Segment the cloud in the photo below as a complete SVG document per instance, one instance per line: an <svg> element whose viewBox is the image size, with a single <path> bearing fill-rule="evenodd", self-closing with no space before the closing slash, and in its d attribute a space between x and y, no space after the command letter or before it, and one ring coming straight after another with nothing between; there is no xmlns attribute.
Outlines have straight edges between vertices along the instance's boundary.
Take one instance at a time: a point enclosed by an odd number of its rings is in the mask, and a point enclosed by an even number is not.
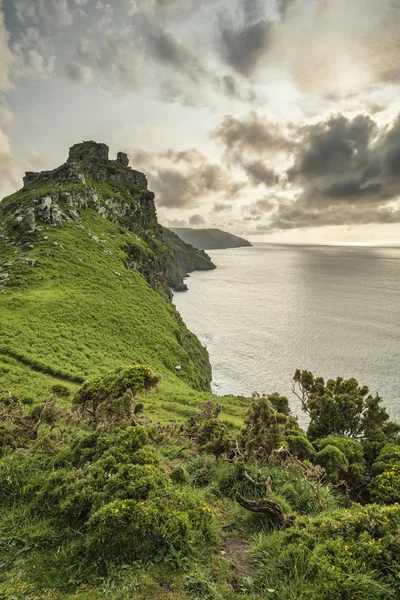
<svg viewBox="0 0 400 600"><path fill-rule="evenodd" d="M290 150L293 146L293 142L287 137L281 125L267 120L263 115L253 110L247 117L243 118L237 117L233 115L227 115L222 118L211 136L223 142L226 152L244 153L250 151L256 154L277 153Z"/></svg>
<svg viewBox="0 0 400 600"><path fill-rule="evenodd" d="M265 165L262 161L258 161L248 162L244 161L242 165L248 176L251 183L254 185L264 184L265 186L270 187L277 185L280 181L280 177L278 173L272 168Z"/></svg>
<svg viewBox="0 0 400 600"><path fill-rule="evenodd" d="M90 84L93 80L93 74L91 68L83 64L81 64L71 59L66 65L66 73L69 78L81 84Z"/></svg>
<svg viewBox="0 0 400 600"><path fill-rule="evenodd" d="M9 34L5 26L4 19L4 14L2 10L2 0L0 0L0 71L0 91L5 91L10 89L12 85L10 79L12 67L15 59L9 47Z"/></svg>
<svg viewBox="0 0 400 600"><path fill-rule="evenodd" d="M87 83L95 74L106 83L109 89L116 91L128 89L137 89L141 81L141 68L140 55L132 26L128 25L102 31L96 44L92 38L80 38L76 46L75 52L66 65L66 75L76 82Z"/></svg>
<svg viewBox="0 0 400 600"><path fill-rule="evenodd" d="M17 40L11 46L15 62L13 73L15 77L39 77L43 79L48 79L54 73L56 64L56 57L49 52L48 41L42 37L39 31L36 27L29 27L20 33Z"/></svg>
<svg viewBox="0 0 400 600"><path fill-rule="evenodd" d="M22 178L23 174L12 151L10 139L0 128L0 198L7 194L12 193L16 187L20 187L22 183Z"/></svg>
<svg viewBox="0 0 400 600"><path fill-rule="evenodd" d="M189 75L191 79L196 80L205 75L205 70L201 63L189 47L180 39L175 36L172 31L166 29L160 26L154 27L154 24L148 23L147 32L148 49L153 59L159 63L166 65L181 73L184 71Z"/></svg>
<svg viewBox="0 0 400 600"><path fill-rule="evenodd" d="M205 225L205 220L203 216L199 214L193 214L189 219L189 224L193 226Z"/></svg>
<svg viewBox="0 0 400 600"><path fill-rule="evenodd" d="M280 16L282 20L285 20L288 12L290 9L298 0L277 0L277 8Z"/></svg>
<svg viewBox="0 0 400 600"><path fill-rule="evenodd" d="M291 186L299 188L299 192L295 201L281 205L271 221L271 228L282 229L305 228L333 225L352 225L376 223L391 223L400 222L400 207L398 203L400 196L400 115L390 124L381 128L367 115L361 114L351 119L342 115L337 115L317 124L300 128L299 133L303 138L297 147L293 166L288 172L288 179Z"/></svg>
<svg viewBox="0 0 400 600"><path fill-rule="evenodd" d="M44 26L48 32L58 31L73 24L73 11L66 0L14 0L14 7L18 20L24 24L32 24Z"/></svg>
<svg viewBox="0 0 400 600"><path fill-rule="evenodd" d="M215 203L213 207L213 211L218 213L232 209L232 204L226 203Z"/></svg>
<svg viewBox="0 0 400 600"><path fill-rule="evenodd" d="M264 12L263 3L258 0L243 0L238 4L242 8L241 15L228 19L224 16L220 16L219 31L219 37L218 44L221 56L227 64L243 76L247 77L251 76L270 47L273 25L272 21L264 17Z"/></svg>
<svg viewBox="0 0 400 600"><path fill-rule="evenodd" d="M14 122L14 116L12 112L7 106L3 105L4 106L0 106L0 127L7 127L13 124Z"/></svg>
<svg viewBox="0 0 400 600"><path fill-rule="evenodd" d="M230 172L218 164L209 162L206 156L196 149L190 149L180 152L170 149L160 152L152 152L140 149L131 153L132 163L145 171L149 178L150 185L156 194L156 202L158 206L172 208L186 208L197 207L211 198L220 199L236 197L243 187L244 182L233 180Z"/></svg>

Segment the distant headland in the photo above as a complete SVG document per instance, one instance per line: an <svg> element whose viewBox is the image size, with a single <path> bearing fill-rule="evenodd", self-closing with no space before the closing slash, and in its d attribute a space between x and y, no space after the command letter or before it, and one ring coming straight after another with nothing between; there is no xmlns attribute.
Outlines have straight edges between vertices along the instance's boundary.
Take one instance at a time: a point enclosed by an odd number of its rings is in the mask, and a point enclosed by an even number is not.
<svg viewBox="0 0 400 600"><path fill-rule="evenodd" d="M201 250L206 250L232 248L253 246L250 242L242 238L227 232L222 231L218 229L203 229L181 228L170 228L173 232L181 238L185 243L190 244L194 247Z"/></svg>

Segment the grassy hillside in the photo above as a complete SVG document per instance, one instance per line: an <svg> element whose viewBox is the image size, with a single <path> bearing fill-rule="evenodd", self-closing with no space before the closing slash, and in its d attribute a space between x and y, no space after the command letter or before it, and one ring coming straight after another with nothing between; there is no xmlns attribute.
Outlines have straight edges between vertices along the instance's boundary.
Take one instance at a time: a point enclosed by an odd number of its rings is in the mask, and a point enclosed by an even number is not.
<svg viewBox="0 0 400 600"><path fill-rule="evenodd" d="M186 250L171 234L163 237L144 175L128 169L125 154L109 162L107 146L85 143L73 148L71 160L54 172L28 175L25 188L2 202L0 217L0 600L259 600L394 600L400 597L400 456L399 425L390 422L380 400L353 379L323 380L306 371L296 372L294 382L311 422L307 433L290 413L288 400L276 394L248 399L237 397L214 398L209 389L211 373L207 352L185 326L172 303L167 281L168 262Z"/></svg>

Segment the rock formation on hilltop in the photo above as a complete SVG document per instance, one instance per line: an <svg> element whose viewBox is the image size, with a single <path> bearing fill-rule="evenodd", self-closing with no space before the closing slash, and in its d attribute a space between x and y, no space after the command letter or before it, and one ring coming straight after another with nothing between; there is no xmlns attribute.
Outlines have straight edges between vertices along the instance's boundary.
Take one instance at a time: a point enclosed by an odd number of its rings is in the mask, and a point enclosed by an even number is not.
<svg viewBox="0 0 400 600"><path fill-rule="evenodd" d="M117 160L109 160L109 146L86 140L71 147L67 161L55 170L39 172L26 172L23 189L1 202L1 210L9 227L22 234L29 235L44 225L60 227L71 221L79 221L81 210L94 210L102 217L117 223L121 227L138 235L145 241L148 249L127 243L125 248L129 265L143 274L151 286L169 295L168 287L181 290L185 288L183 277L198 264L204 269L215 268L206 254L200 257L198 251L188 245L180 248L179 266L173 262L178 258L174 247L168 246L171 237L162 235L162 227L158 224L153 192L149 191L147 179L144 174L131 168L127 154L118 151ZM167 244L168 252L164 251Z"/></svg>

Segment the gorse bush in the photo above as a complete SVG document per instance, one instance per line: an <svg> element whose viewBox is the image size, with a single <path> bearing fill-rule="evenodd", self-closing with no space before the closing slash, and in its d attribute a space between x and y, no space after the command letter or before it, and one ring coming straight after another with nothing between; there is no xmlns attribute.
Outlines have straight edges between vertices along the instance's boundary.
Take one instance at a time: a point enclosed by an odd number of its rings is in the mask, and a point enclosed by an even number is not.
<svg viewBox="0 0 400 600"><path fill-rule="evenodd" d="M127 369L119 369L102 377L97 378L87 382L75 393L73 400L73 409L83 418L89 419L95 427L99 426L110 427L122 422L132 422L135 414L135 397L138 393L151 390L158 382L160 378L153 373L149 367L141 365L136 365Z"/></svg>
<svg viewBox="0 0 400 600"><path fill-rule="evenodd" d="M332 482L337 483L342 479L355 491L362 485L365 472L365 464L362 444L358 441L354 439L341 436L329 436L329 437L316 440L314 444L318 451L314 459L315 463L325 468L327 474Z"/></svg>
<svg viewBox="0 0 400 600"><path fill-rule="evenodd" d="M297 419L289 415L287 399L276 395L266 397L256 397L249 409L245 421L245 426L240 436L239 445L245 457L251 461L264 462L274 450L281 448L287 449L291 453L303 460L311 458L314 453L313 447L298 424ZM286 412L277 412L278 408Z"/></svg>
<svg viewBox="0 0 400 600"><path fill-rule="evenodd" d="M399 598L400 584L398 578L398 566L400 558L400 546L398 542L400 527L400 506L382 507L374 505L363 507L356 505L350 510L335 511L312 518L297 518L294 526L270 536L261 536L255 548L255 561L257 565L257 585L263 590L274 589L277 598L283 599L296 598L300 600L330 600L336 598L346 600L360 600L380 598Z"/></svg>
<svg viewBox="0 0 400 600"><path fill-rule="evenodd" d="M386 410L381 404L382 400L379 396L372 397L367 386L360 386L354 378L347 380L339 377L335 380L331 379L325 383L323 378L315 378L311 372L297 370L294 377L294 383L298 390L297 394L301 401L303 408L310 416L310 423L308 429L308 437L312 440L333 435L345 436L363 440L368 448L367 459L371 460L371 456L377 448L380 449L389 438L396 437L400 429L399 425L389 421L389 416Z"/></svg>
<svg viewBox="0 0 400 600"><path fill-rule="evenodd" d="M382 504L390 504L400 502L400 445L391 443L383 447L377 459L372 466L372 470L373 478L370 485L370 488L373 500Z"/></svg>

